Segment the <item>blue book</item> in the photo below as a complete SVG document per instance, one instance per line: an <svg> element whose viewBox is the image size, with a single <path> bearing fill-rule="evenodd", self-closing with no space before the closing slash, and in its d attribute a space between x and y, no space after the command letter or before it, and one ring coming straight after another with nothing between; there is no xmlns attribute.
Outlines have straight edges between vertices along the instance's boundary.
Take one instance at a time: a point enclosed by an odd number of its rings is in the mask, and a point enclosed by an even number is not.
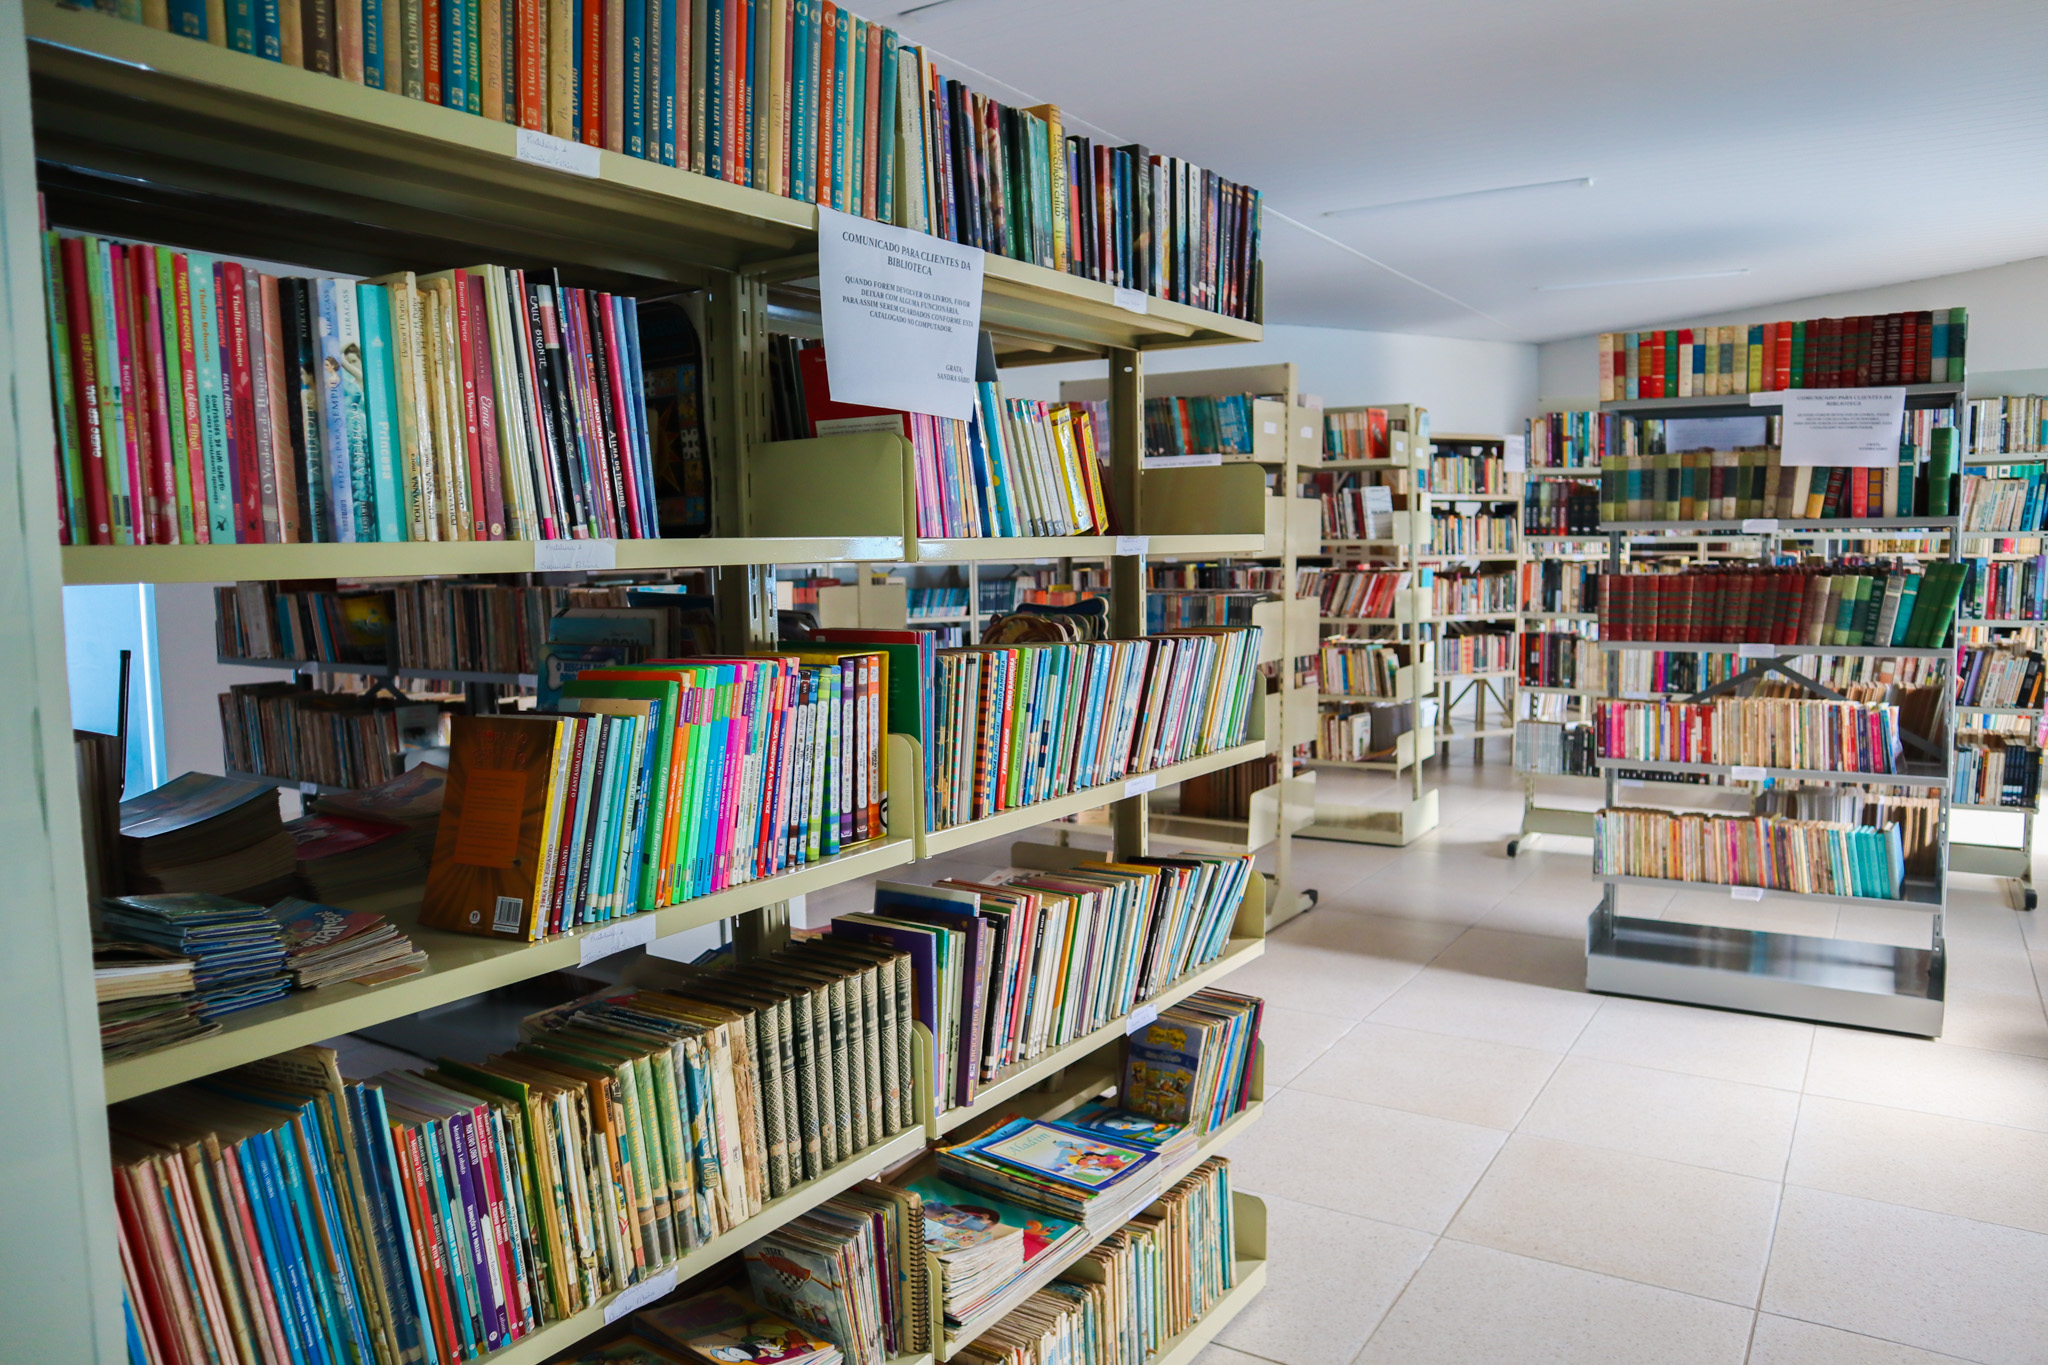
<svg viewBox="0 0 2048 1365"><path fill-rule="evenodd" d="M395 542L407 539L401 504L398 396L389 294L382 285L358 284L356 289L362 345L363 380L372 475L373 538L381 542Z"/></svg>
<svg viewBox="0 0 2048 1365"><path fill-rule="evenodd" d="M208 41L206 5L205 0L168 0L168 13L170 31L184 36Z"/></svg>
<svg viewBox="0 0 2048 1365"><path fill-rule="evenodd" d="M732 132L736 151L740 152L738 184L758 187L755 171L757 159L765 166L765 149L756 145L754 112L759 79L757 75L758 39L757 27L759 6L756 0L745 0L745 31L737 36L742 42L743 84L737 113L740 126Z"/></svg>
<svg viewBox="0 0 2048 1365"><path fill-rule="evenodd" d="M654 113L652 125L646 130L649 145L648 156L666 165L688 167L690 158L689 147L678 143L678 119L687 120L687 105L690 95L690 75L687 67L678 68L684 52L685 34L680 26L677 0L654 0L649 22L650 62L649 81ZM656 33L659 37L658 53L654 47Z"/></svg>
<svg viewBox="0 0 2048 1365"><path fill-rule="evenodd" d="M252 1208L271 1259L273 1292L282 1283L297 1330L296 1350L307 1360L324 1365L342 1365L330 1354L308 1265L290 1211L287 1188L280 1168L276 1135L271 1132L254 1133L242 1146L244 1185L253 1174L261 1193L262 1209L256 1210L257 1190L249 1190Z"/></svg>
<svg viewBox="0 0 2048 1365"><path fill-rule="evenodd" d="M225 0L225 19L227 31L227 46L233 50L246 53L256 53L256 0Z"/></svg>
<svg viewBox="0 0 2048 1365"><path fill-rule="evenodd" d="M377 1109L382 1093L373 1087L351 1084L345 1090L357 1160L362 1170L376 1258L393 1304L393 1331L402 1357L413 1360L431 1360L434 1354L423 1347L422 1335L425 1307L410 1249L410 1225L394 1202L403 1204L398 1191L395 1161L389 1143L389 1128Z"/></svg>
<svg viewBox="0 0 2048 1365"><path fill-rule="evenodd" d="M338 1220L324 1233L326 1199L319 1187L317 1173L301 1155L313 1145L304 1129L304 1114L297 1112L284 1128L271 1133L288 1194L287 1208L297 1228L331 1356L339 1362L367 1358L350 1349L351 1336L350 1311L354 1304L353 1291L342 1283L349 1270L344 1259L330 1266L325 1251L330 1233L336 1241L342 1238Z"/></svg>
<svg viewBox="0 0 2048 1365"><path fill-rule="evenodd" d="M419 1124L423 1147L428 1156L434 1203L448 1257L448 1278L454 1283L460 1308L453 1314L464 1342L464 1359L476 1354L482 1343L478 1334L484 1320L474 1268L461 1250L467 1242L461 1228L460 1194L449 1169L450 1132L448 1120L444 1118Z"/></svg>
<svg viewBox="0 0 2048 1365"><path fill-rule="evenodd" d="M188 275L193 321L195 355L204 457L207 522L212 543L232 543L236 540L234 496L228 457L228 413L221 361L223 340L218 301L216 266L212 258L196 252L188 255Z"/></svg>
<svg viewBox="0 0 2048 1365"><path fill-rule="evenodd" d="M383 0L360 0L363 53L363 83L366 87L383 90L391 88L387 81L387 45L384 19Z"/></svg>
<svg viewBox="0 0 2048 1365"><path fill-rule="evenodd" d="M282 57L279 0L254 0L253 15L254 52L265 59L282 62Z"/></svg>
<svg viewBox="0 0 2048 1365"><path fill-rule="evenodd" d="M470 45L467 31L468 7L464 0L449 0L442 8L442 39L441 64L444 107L460 110L469 109L466 54Z"/></svg>

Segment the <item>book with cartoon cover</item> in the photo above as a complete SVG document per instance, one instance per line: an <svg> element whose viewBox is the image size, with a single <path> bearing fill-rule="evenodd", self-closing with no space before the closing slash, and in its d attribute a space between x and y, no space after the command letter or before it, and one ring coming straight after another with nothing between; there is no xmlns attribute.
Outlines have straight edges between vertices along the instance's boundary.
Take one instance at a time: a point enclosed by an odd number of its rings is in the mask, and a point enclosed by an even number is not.
<svg viewBox="0 0 2048 1365"><path fill-rule="evenodd" d="M736 1288L722 1286L684 1300L641 1311L634 1320L658 1339L669 1342L717 1365L836 1365L842 1358L837 1346L763 1309Z"/></svg>
<svg viewBox="0 0 2048 1365"><path fill-rule="evenodd" d="M1021 1237L1024 1258L1027 1265L1077 1227L1072 1221L1027 1209L985 1191L971 1190L939 1178L924 1178L912 1182L906 1187L921 1198L923 1209L926 1247L942 1259L1009 1237Z"/></svg>
<svg viewBox="0 0 2048 1365"><path fill-rule="evenodd" d="M1155 1161L1155 1154L1141 1146L1051 1123L1020 1118L1005 1124L990 1134L949 1150L947 1154L977 1165L1008 1167L1088 1192L1110 1188L1128 1176L1145 1169Z"/></svg>

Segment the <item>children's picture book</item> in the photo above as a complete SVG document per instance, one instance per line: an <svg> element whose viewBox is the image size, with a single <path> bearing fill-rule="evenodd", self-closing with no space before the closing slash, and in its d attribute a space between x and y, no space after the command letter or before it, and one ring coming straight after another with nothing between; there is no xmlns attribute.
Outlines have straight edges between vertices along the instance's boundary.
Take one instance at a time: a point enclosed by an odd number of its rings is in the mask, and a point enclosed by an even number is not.
<svg viewBox="0 0 2048 1365"><path fill-rule="evenodd" d="M759 1307L746 1294L731 1286L722 1286L690 1298L637 1313L635 1322L663 1341L670 1342L719 1365L818 1365L839 1359L840 1353L831 1343Z"/></svg>
<svg viewBox="0 0 2048 1365"><path fill-rule="evenodd" d="M1058 1182L1087 1190L1104 1189L1155 1160L1154 1154L1143 1147L1036 1120L1020 1119L1003 1125L991 1134L962 1146L962 1154L1036 1173Z"/></svg>
<svg viewBox="0 0 2048 1365"><path fill-rule="evenodd" d="M1206 1036L1184 1023L1161 1018L1130 1038L1121 1093L1126 1108L1173 1123L1188 1123Z"/></svg>
<svg viewBox="0 0 2048 1365"><path fill-rule="evenodd" d="M922 1200L926 1247L942 1259L1006 1238L1021 1235L1026 1264L1076 1227L1072 1221L1032 1211L982 1190L971 1190L938 1178L921 1178L906 1186Z"/></svg>
<svg viewBox="0 0 2048 1365"><path fill-rule="evenodd" d="M1059 1120L1060 1126L1153 1150L1174 1146L1188 1131L1186 1126L1139 1114L1106 1101L1098 1100L1090 1102Z"/></svg>

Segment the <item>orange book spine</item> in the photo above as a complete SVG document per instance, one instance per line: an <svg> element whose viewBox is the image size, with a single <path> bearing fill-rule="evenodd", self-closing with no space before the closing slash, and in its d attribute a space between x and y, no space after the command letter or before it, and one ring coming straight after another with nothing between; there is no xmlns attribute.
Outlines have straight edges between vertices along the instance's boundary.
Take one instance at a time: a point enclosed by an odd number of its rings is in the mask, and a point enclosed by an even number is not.
<svg viewBox="0 0 2048 1365"><path fill-rule="evenodd" d="M511 95L516 107L516 122L521 127L541 132L546 129L546 66L545 53L546 33L542 15L542 0L517 0L515 24L515 90Z"/></svg>

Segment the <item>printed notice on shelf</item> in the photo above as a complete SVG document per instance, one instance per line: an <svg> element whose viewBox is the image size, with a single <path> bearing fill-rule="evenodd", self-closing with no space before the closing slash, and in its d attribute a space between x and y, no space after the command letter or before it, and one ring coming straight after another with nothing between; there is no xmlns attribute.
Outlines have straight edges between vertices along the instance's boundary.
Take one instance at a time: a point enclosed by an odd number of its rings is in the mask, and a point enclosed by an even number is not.
<svg viewBox="0 0 2048 1365"><path fill-rule="evenodd" d="M1157 774L1146 774L1130 779L1125 783L1124 794L1127 798L1151 792L1157 788Z"/></svg>
<svg viewBox="0 0 2048 1365"><path fill-rule="evenodd" d="M1778 655L1776 643L1765 642L1744 642L1737 645L1738 656L1744 658L1774 658Z"/></svg>
<svg viewBox="0 0 2048 1365"><path fill-rule="evenodd" d="M1120 287L1115 287L1113 297L1114 307L1137 314L1149 314L1148 296L1143 291Z"/></svg>
<svg viewBox="0 0 2048 1365"><path fill-rule="evenodd" d="M1144 456L1142 467L1147 470L1160 469L1220 466L1224 460L1220 452L1213 453L1154 456Z"/></svg>
<svg viewBox="0 0 2048 1365"><path fill-rule="evenodd" d="M828 382L832 401L967 420L975 409L978 335L984 276L984 252L917 232L819 207L819 280Z"/></svg>
<svg viewBox="0 0 2048 1365"><path fill-rule="evenodd" d="M1117 536L1114 553L1118 556L1143 556L1149 554L1149 536L1141 535L1137 536Z"/></svg>
<svg viewBox="0 0 2048 1365"><path fill-rule="evenodd" d="M586 966L632 948L644 946L655 940L655 917L650 914L632 916L584 935L580 940L580 965Z"/></svg>
<svg viewBox="0 0 2048 1365"><path fill-rule="evenodd" d="M1148 1002L1135 1008L1128 1017L1126 1029L1127 1036L1135 1034L1157 1020L1158 1016L1157 1004Z"/></svg>
<svg viewBox="0 0 2048 1365"><path fill-rule="evenodd" d="M1751 394L1752 404L1783 405L1782 464L1789 466L1830 466L1889 468L1897 463L1905 396L1904 387L1775 391Z"/></svg>
<svg viewBox="0 0 2048 1365"><path fill-rule="evenodd" d="M665 1297L676 1289L678 1284L678 1266L669 1266L620 1292L604 1305L604 1322L609 1325Z"/></svg>
<svg viewBox="0 0 2048 1365"><path fill-rule="evenodd" d="M1776 534L1780 528L1778 518L1746 518L1741 521L1741 531L1746 534Z"/></svg>
<svg viewBox="0 0 2048 1365"><path fill-rule="evenodd" d="M1527 436L1505 436L1503 440L1504 471L1508 473L1524 473L1527 467Z"/></svg>
<svg viewBox="0 0 2048 1365"><path fill-rule="evenodd" d="M1731 768L1730 777L1736 781L1762 781L1767 780L1768 776L1766 769L1760 766L1752 766L1738 765Z"/></svg>
<svg viewBox="0 0 2048 1365"><path fill-rule="evenodd" d="M616 569L619 565L619 543L614 540L536 540L533 544L533 572L550 573L564 569Z"/></svg>
<svg viewBox="0 0 2048 1365"><path fill-rule="evenodd" d="M1761 901L1764 896L1764 888L1751 886L1730 886L1731 896L1734 900L1753 901Z"/></svg>
<svg viewBox="0 0 2048 1365"><path fill-rule="evenodd" d="M516 132L515 159L588 178L598 178L600 174L600 148L557 137L531 129L519 128Z"/></svg>

